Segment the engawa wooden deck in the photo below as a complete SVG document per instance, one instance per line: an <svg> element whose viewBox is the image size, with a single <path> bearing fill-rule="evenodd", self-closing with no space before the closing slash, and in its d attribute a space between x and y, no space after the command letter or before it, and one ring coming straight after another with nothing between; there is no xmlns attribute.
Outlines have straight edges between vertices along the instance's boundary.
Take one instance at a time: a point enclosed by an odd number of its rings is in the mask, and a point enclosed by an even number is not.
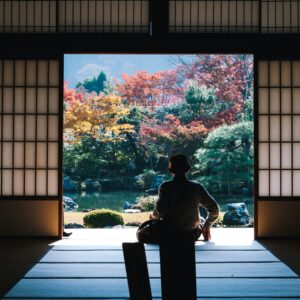
<svg viewBox="0 0 300 300"><path fill-rule="evenodd" d="M71 238L54 243L44 257L7 293L3 299L128 299L129 295L121 243L125 241L135 241L135 229L107 229L105 230L76 230ZM263 299L278 298L283 299L300 298L300 278L277 258L257 242L252 240L252 229L213 229L213 241L206 243L199 241L196 246L197 294L199 299ZM161 295L160 284L160 275L158 246L152 245L145 245L152 291L154 299L160 299Z"/></svg>

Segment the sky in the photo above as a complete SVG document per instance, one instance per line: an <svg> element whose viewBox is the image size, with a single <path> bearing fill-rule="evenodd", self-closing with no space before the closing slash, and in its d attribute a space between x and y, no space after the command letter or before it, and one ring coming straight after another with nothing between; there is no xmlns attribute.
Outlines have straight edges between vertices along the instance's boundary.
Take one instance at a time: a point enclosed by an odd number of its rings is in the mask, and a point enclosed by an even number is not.
<svg viewBox="0 0 300 300"><path fill-rule="evenodd" d="M145 70L150 73L158 71L173 69L174 67L171 62L172 58L178 57L178 55L162 54L66 54L64 57L64 80L68 82L68 88L74 88L78 82L83 81L88 78L96 77L102 70L109 77L121 80L121 74L124 73L131 75L139 71ZM185 57L185 59L193 59L196 55L179 55Z"/></svg>

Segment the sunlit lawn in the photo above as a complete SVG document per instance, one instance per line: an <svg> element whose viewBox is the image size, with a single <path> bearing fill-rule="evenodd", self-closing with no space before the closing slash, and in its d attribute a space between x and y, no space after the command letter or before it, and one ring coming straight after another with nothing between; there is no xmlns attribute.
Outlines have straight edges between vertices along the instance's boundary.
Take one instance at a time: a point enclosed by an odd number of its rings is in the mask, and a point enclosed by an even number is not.
<svg viewBox="0 0 300 300"><path fill-rule="evenodd" d="M139 213L121 213L121 214L123 217L125 225L129 223L141 223L149 219L149 216L150 212L143 212ZM84 212L65 212L64 215L64 220L65 224L74 223L80 224L83 225L83 218L86 213Z"/></svg>
<svg viewBox="0 0 300 300"><path fill-rule="evenodd" d="M140 224L149 219L149 216L150 212L141 212L139 213L120 213L123 217L125 225L131 223ZM65 212L64 215L64 220L65 224L74 223L80 224L83 225L83 218L86 213L87 212ZM217 223L221 221L223 218L224 214L225 213L221 212L218 220Z"/></svg>

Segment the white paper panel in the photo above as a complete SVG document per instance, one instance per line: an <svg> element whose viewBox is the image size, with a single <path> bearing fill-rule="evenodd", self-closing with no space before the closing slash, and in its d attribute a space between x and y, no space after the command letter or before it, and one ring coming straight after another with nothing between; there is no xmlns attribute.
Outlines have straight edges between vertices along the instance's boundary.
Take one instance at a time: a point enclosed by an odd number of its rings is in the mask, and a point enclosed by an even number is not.
<svg viewBox="0 0 300 300"><path fill-rule="evenodd" d="M259 109L259 114L265 114L269 113L269 108L268 89L266 88L259 88L259 95L258 99Z"/></svg>
<svg viewBox="0 0 300 300"><path fill-rule="evenodd" d="M292 82L291 81L291 62L289 61L282 61L281 64L281 84L283 87L287 86L291 86Z"/></svg>
<svg viewBox="0 0 300 300"><path fill-rule="evenodd" d="M262 17L262 18L265 17L268 19L268 23L267 23L270 28L269 27L270 32L275 32L275 29L272 29L275 27L276 21L276 13L275 15L276 9L276 4L274 2L270 2L269 4L268 2L268 11L267 15L263 16Z"/></svg>
<svg viewBox="0 0 300 300"><path fill-rule="evenodd" d="M12 195L12 171L10 170L2 170L2 195Z"/></svg>
<svg viewBox="0 0 300 300"><path fill-rule="evenodd" d="M25 100L24 102L25 96L25 89L23 88L16 88L15 91L15 113L24 113L25 111Z"/></svg>
<svg viewBox="0 0 300 300"><path fill-rule="evenodd" d="M3 88L3 112L6 113L13 113L13 89L11 88Z"/></svg>
<svg viewBox="0 0 300 300"><path fill-rule="evenodd" d="M280 62L278 61L271 61L270 64L270 86L274 86L278 87L280 84Z"/></svg>
<svg viewBox="0 0 300 300"><path fill-rule="evenodd" d="M300 143L294 143L293 146L293 168L299 168L300 170Z"/></svg>
<svg viewBox="0 0 300 300"><path fill-rule="evenodd" d="M289 169L293 166L291 166L292 148L291 143L282 143L281 146L281 162L282 166L280 166L284 169Z"/></svg>
<svg viewBox="0 0 300 300"><path fill-rule="evenodd" d="M38 63L38 85L40 86L44 86L48 84L48 62L46 61L39 60Z"/></svg>
<svg viewBox="0 0 300 300"><path fill-rule="evenodd" d="M290 171L282 171L281 176L281 182L282 196L291 196L292 194L292 172Z"/></svg>
<svg viewBox="0 0 300 300"><path fill-rule="evenodd" d="M22 115L16 115L14 118L14 140L17 141L24 141L24 116Z"/></svg>
<svg viewBox="0 0 300 300"><path fill-rule="evenodd" d="M270 144L270 168L273 169L279 169L280 167L280 144L278 143L274 143Z"/></svg>
<svg viewBox="0 0 300 300"><path fill-rule="evenodd" d="M58 143L48 143L48 167L51 168L58 168Z"/></svg>
<svg viewBox="0 0 300 300"><path fill-rule="evenodd" d="M13 116L11 115L4 115L3 118L3 140L6 141L12 141L13 139Z"/></svg>
<svg viewBox="0 0 300 300"><path fill-rule="evenodd" d="M4 142L2 146L3 147L2 152L3 150L3 167L6 168L12 168L13 163L12 165L13 155L12 157L13 151L13 147L12 143L6 143Z"/></svg>
<svg viewBox="0 0 300 300"><path fill-rule="evenodd" d="M47 88L38 88L37 93L38 97L37 104L37 111L39 114L43 114L47 113L47 96L48 98L47 92Z"/></svg>
<svg viewBox="0 0 300 300"><path fill-rule="evenodd" d="M60 138L58 138L59 126L59 120L58 116L49 116L49 120L48 135L48 140L51 141L56 141Z"/></svg>
<svg viewBox="0 0 300 300"><path fill-rule="evenodd" d="M284 27L283 26L283 17L282 13L283 9L283 6L281 2L279 2L275 4L275 8L274 15L276 19L276 28L277 26L276 30L278 33L278 30L282 31L282 29L280 28L278 27ZM272 25L275 26L275 23Z"/></svg>
<svg viewBox="0 0 300 300"><path fill-rule="evenodd" d="M300 116L293 116L293 140L296 141L300 141Z"/></svg>
<svg viewBox="0 0 300 300"><path fill-rule="evenodd" d="M26 91L26 113L29 114L36 113L36 100L37 102L36 95L36 89L34 88L27 88Z"/></svg>
<svg viewBox="0 0 300 300"><path fill-rule="evenodd" d="M278 116L271 116L270 119L270 141L279 141L280 139L280 117Z"/></svg>
<svg viewBox="0 0 300 300"><path fill-rule="evenodd" d="M293 174L293 196L300 196L300 171L294 171Z"/></svg>
<svg viewBox="0 0 300 300"><path fill-rule="evenodd" d="M267 3L263 2L261 4L261 20L262 32L266 32L269 30L266 28L264 28L268 26L268 17L267 19L268 14L268 10Z"/></svg>
<svg viewBox="0 0 300 300"><path fill-rule="evenodd" d="M268 196L269 194L269 172L267 171L259 171L259 196Z"/></svg>
<svg viewBox="0 0 300 300"><path fill-rule="evenodd" d="M4 85L10 86L14 85L14 61L12 60L4 60L4 75L5 73L4 80Z"/></svg>
<svg viewBox="0 0 300 300"><path fill-rule="evenodd" d="M46 168L47 166L47 143L43 143L39 142L37 144L37 167L40 168Z"/></svg>
<svg viewBox="0 0 300 300"><path fill-rule="evenodd" d="M14 195L21 196L19 195L23 195L24 189L24 171L22 170L14 170L14 182L13 187L14 191Z"/></svg>
<svg viewBox="0 0 300 300"><path fill-rule="evenodd" d="M282 116L281 119L281 129L282 141L291 141L291 116Z"/></svg>
<svg viewBox="0 0 300 300"><path fill-rule="evenodd" d="M36 138L36 117L31 115L27 115L26 118L26 140L29 141L34 141Z"/></svg>
<svg viewBox="0 0 300 300"><path fill-rule="evenodd" d="M293 91L293 113L298 114L300 114L300 88L294 88Z"/></svg>
<svg viewBox="0 0 300 300"><path fill-rule="evenodd" d="M58 195L58 171L54 170L49 170L48 173L48 195L53 196Z"/></svg>
<svg viewBox="0 0 300 300"><path fill-rule="evenodd" d="M19 142L15 142L17 143L14 143L14 167L17 168L24 168L24 143Z"/></svg>
<svg viewBox="0 0 300 300"><path fill-rule="evenodd" d="M46 170L38 170L36 171L37 175L37 179L36 177L37 183L36 189L37 195L42 195L40 196L46 195L46 181L47 177L46 174Z"/></svg>
<svg viewBox="0 0 300 300"><path fill-rule="evenodd" d="M269 144L267 143L259 143L259 167L260 169L269 168Z"/></svg>
<svg viewBox="0 0 300 300"><path fill-rule="evenodd" d="M270 171L270 196L280 196L280 171Z"/></svg>
<svg viewBox="0 0 300 300"><path fill-rule="evenodd" d="M80 20L81 22L80 13L80 1L75 0L74 2L73 0L73 6L74 8L72 14L73 14L72 19L73 24L76 26L80 26Z"/></svg>
<svg viewBox="0 0 300 300"><path fill-rule="evenodd" d="M300 86L300 61L293 61L293 85L296 86Z"/></svg>
<svg viewBox="0 0 300 300"><path fill-rule="evenodd" d="M25 61L23 60L17 60L15 63L15 71L16 69L15 76L15 84L18 85L24 86L25 84Z"/></svg>
<svg viewBox="0 0 300 300"><path fill-rule="evenodd" d="M59 86L59 62L57 61L50 61L49 66L49 85L52 86Z"/></svg>
<svg viewBox="0 0 300 300"><path fill-rule="evenodd" d="M27 61L27 66L26 70L27 72L26 81L27 85L32 86L36 84L36 70L37 66L36 61Z"/></svg>
<svg viewBox="0 0 300 300"><path fill-rule="evenodd" d="M268 141L269 137L269 118L266 116L259 116L259 141Z"/></svg>
<svg viewBox="0 0 300 300"><path fill-rule="evenodd" d="M37 118L37 140L40 141L46 141L47 137L47 116L42 115L38 115Z"/></svg>
<svg viewBox="0 0 300 300"><path fill-rule="evenodd" d="M25 195L35 195L35 171L33 170L26 170L25 173Z"/></svg>
<svg viewBox="0 0 300 300"><path fill-rule="evenodd" d="M36 158L35 151L35 143L31 142L33 143L25 143L25 167L28 168L34 168L35 166L35 156Z"/></svg>
<svg viewBox="0 0 300 300"><path fill-rule="evenodd" d="M49 91L49 113L54 113L58 114L59 112L59 89L57 88L50 88Z"/></svg>
<svg viewBox="0 0 300 300"><path fill-rule="evenodd" d="M287 88L282 88L281 91L281 113L286 114L290 114L291 112L291 89Z"/></svg>
<svg viewBox="0 0 300 300"><path fill-rule="evenodd" d="M280 111L280 89L278 88L271 88L270 91L270 113L273 114L278 114Z"/></svg>

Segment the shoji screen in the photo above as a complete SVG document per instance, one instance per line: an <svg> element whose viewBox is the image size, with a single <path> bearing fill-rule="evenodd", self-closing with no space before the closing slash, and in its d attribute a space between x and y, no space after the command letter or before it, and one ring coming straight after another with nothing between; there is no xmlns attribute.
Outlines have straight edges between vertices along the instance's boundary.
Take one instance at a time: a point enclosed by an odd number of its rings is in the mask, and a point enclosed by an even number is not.
<svg viewBox="0 0 300 300"><path fill-rule="evenodd" d="M298 0L261 0L261 29L262 33L299 33L300 25L300 5Z"/></svg>
<svg viewBox="0 0 300 300"><path fill-rule="evenodd" d="M0 32L11 33L50 33L56 31L56 1L52 0L44 0L24 1L20 0L16 1L13 0L9 1L0 1Z"/></svg>
<svg viewBox="0 0 300 300"><path fill-rule="evenodd" d="M299 33L300 25L300 5L298 0L204 0L169 0L169 30L176 33L189 32L225 33L229 32L236 33Z"/></svg>
<svg viewBox="0 0 300 300"><path fill-rule="evenodd" d="M259 61L258 104L258 196L259 200L258 205L258 234L262 236L269 235L299 235L300 221L299 215L300 211L300 61Z"/></svg>
<svg viewBox="0 0 300 300"><path fill-rule="evenodd" d="M259 1L241 0L231 0L227 1L213 0L193 0L189 1L183 0L169 0L169 28L170 32L232 32L259 32Z"/></svg>
<svg viewBox="0 0 300 300"><path fill-rule="evenodd" d="M9 1L7 0L0 0L0 33L54 33L58 32L63 33L85 33L89 32L110 33L149 33L149 0L39 0L32 1L16 0Z"/></svg>
<svg viewBox="0 0 300 300"><path fill-rule="evenodd" d="M149 0L94 0L86 0L76 1L67 0L63 1L59 1L59 32L74 32L78 33L83 32L94 32L109 33L128 32L147 33L149 30Z"/></svg>
<svg viewBox="0 0 300 300"><path fill-rule="evenodd" d="M16 235L59 235L59 216L61 193L59 155L61 141L60 140L59 67L58 61L48 60L1 60L0 65L0 208L0 234L10 233Z"/></svg>

